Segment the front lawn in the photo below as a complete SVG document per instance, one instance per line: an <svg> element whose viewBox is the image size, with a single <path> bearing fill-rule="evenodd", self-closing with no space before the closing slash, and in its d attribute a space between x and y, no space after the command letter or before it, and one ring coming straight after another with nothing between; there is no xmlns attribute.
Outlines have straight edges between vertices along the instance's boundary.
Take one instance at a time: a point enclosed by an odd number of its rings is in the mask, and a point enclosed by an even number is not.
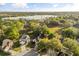
<svg viewBox="0 0 79 59"><path fill-rule="evenodd" d="M53 28L48 28L49 32L53 32L54 33L61 29L60 27L51 27Z"/></svg>

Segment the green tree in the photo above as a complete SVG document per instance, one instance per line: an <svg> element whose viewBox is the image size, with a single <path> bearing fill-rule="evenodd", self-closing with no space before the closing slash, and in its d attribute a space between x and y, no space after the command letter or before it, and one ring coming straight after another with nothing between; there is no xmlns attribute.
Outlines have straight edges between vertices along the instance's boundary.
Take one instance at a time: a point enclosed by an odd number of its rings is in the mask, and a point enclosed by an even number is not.
<svg viewBox="0 0 79 59"><path fill-rule="evenodd" d="M45 39L40 39L38 43L37 44L37 48L38 52L42 53L46 53L50 46L49 47L50 40L47 39L49 38L43 38Z"/></svg>
<svg viewBox="0 0 79 59"><path fill-rule="evenodd" d="M79 56L79 43L75 40L69 38L65 38L65 41L64 39L63 45L67 48L69 48L67 49L73 53L73 55L78 56Z"/></svg>
<svg viewBox="0 0 79 59"><path fill-rule="evenodd" d="M64 20L60 20L64 22L62 23L61 21L61 26L66 27L73 27L74 24L75 26L76 22L75 20L68 19L66 20L65 18Z"/></svg>
<svg viewBox="0 0 79 59"><path fill-rule="evenodd" d="M60 40L55 38L51 39L50 43L51 41L51 45L52 49L54 49L59 51L64 48L63 47L63 46Z"/></svg>
<svg viewBox="0 0 79 59"><path fill-rule="evenodd" d="M5 32L6 39L7 38L11 38L9 39L15 40L19 38L19 34L20 35L18 30L17 27L12 27L8 28Z"/></svg>
<svg viewBox="0 0 79 59"><path fill-rule="evenodd" d="M17 21L14 22L14 23L18 30L19 30L23 29L24 25L24 22L19 20Z"/></svg>
<svg viewBox="0 0 79 59"><path fill-rule="evenodd" d="M48 49L50 49L55 52L60 52L63 48L63 46L59 39L54 38L49 40L48 38L43 38L45 39L40 39L38 43L37 44L37 50L42 53L45 52L43 53L48 53L46 52L50 50Z"/></svg>
<svg viewBox="0 0 79 59"><path fill-rule="evenodd" d="M73 38L71 39L76 39L78 35L79 32L77 28L71 27L63 29L62 30L62 36L64 37Z"/></svg>
<svg viewBox="0 0 79 59"><path fill-rule="evenodd" d="M0 45L1 45L4 38L4 31L5 27L1 18L0 19Z"/></svg>
<svg viewBox="0 0 79 59"><path fill-rule="evenodd" d="M60 21L59 23L60 19L56 18L50 18L44 21L45 23L48 27L52 27L59 26L60 25Z"/></svg>
<svg viewBox="0 0 79 59"><path fill-rule="evenodd" d="M43 34L44 36L49 34L49 33L47 25L43 24L39 23L41 22L35 22L37 21L33 22L35 21L29 21L29 29L31 32L31 34L30 32L31 36L36 37L40 35L38 34Z"/></svg>

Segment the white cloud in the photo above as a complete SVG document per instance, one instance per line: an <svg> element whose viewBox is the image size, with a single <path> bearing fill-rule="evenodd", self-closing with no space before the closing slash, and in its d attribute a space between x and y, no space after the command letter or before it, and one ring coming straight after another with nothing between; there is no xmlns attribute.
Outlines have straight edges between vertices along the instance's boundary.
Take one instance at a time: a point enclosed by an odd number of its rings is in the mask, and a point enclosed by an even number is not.
<svg viewBox="0 0 79 59"><path fill-rule="evenodd" d="M27 4L28 3L13 3L12 6L16 8L26 8L24 7L29 8Z"/></svg>
<svg viewBox="0 0 79 59"><path fill-rule="evenodd" d="M45 8L41 9L42 8L38 9L39 8L35 9L37 8L33 9L30 9L28 5L26 4L28 3L12 3L12 5L15 11L15 7L17 11L18 9L16 8L22 8L24 9L18 11L79 11L79 3L74 3L68 4L63 7L58 7L60 5L58 4L53 5L53 7L57 7L59 8L47 8L43 9ZM0 3L0 5L6 5L4 4L8 5L5 3ZM52 4L53 4L53 3L52 2ZM35 6L36 6L36 5L35 4ZM12 10L11 9L11 11L12 11Z"/></svg>
<svg viewBox="0 0 79 59"><path fill-rule="evenodd" d="M0 5L5 5L7 3L0 3Z"/></svg>
<svg viewBox="0 0 79 59"><path fill-rule="evenodd" d="M60 9L60 11L79 11L79 3L73 3L73 5L68 6L70 5L68 5L63 8Z"/></svg>
<svg viewBox="0 0 79 59"><path fill-rule="evenodd" d="M68 4L63 7L52 9L54 8L45 9L47 10L43 9L43 11L79 11L79 3L71 3L73 4ZM57 6L58 5L54 6L57 7ZM42 11L41 9L40 11Z"/></svg>
<svg viewBox="0 0 79 59"><path fill-rule="evenodd" d="M11 3L69 3L74 2L72 3L76 2L79 2L79 0L0 0L0 2Z"/></svg>
<svg viewBox="0 0 79 59"><path fill-rule="evenodd" d="M57 7L58 5L59 4L54 4L53 7Z"/></svg>
<svg viewBox="0 0 79 59"><path fill-rule="evenodd" d="M74 7L73 5L72 10L79 11L79 3L74 3Z"/></svg>
<svg viewBox="0 0 79 59"><path fill-rule="evenodd" d="M58 4L54 4L53 6L54 7L49 8L38 9L28 10L31 11L50 11L48 12L55 11L73 11L73 9L77 6L73 7L75 5L71 3L69 4L70 3L67 4L62 7L58 7L60 5ZM52 8L55 7L57 8ZM75 11L75 10L74 9L74 11Z"/></svg>

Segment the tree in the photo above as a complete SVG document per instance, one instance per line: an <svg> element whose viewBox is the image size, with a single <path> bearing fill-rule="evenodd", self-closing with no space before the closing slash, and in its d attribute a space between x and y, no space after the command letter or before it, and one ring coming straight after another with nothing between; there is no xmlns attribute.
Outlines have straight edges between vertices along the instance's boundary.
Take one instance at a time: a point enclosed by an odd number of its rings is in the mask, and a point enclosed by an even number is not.
<svg viewBox="0 0 79 59"><path fill-rule="evenodd" d="M48 38L49 39L51 39L56 36L55 35L54 33L49 33Z"/></svg>
<svg viewBox="0 0 79 59"><path fill-rule="evenodd" d="M2 45L2 42L4 38L4 31L5 27L3 23L4 23L0 17L0 45Z"/></svg>
<svg viewBox="0 0 79 59"><path fill-rule="evenodd" d="M44 21L45 23L48 27L53 27L61 25L60 24L59 20L61 19L58 18L50 18Z"/></svg>
<svg viewBox="0 0 79 59"><path fill-rule="evenodd" d="M62 36L64 37L73 38L71 39L76 39L78 35L79 32L77 28L71 27L66 28L62 29Z"/></svg>
<svg viewBox="0 0 79 59"><path fill-rule="evenodd" d="M30 25L29 23L29 31L31 31L30 35L35 38L37 38L40 34L41 36L39 37L47 37L45 36L49 35L49 31L47 25L46 24L42 24L39 22L35 22L37 21L33 22L35 21L29 21Z"/></svg>
<svg viewBox="0 0 79 59"><path fill-rule="evenodd" d="M64 48L63 47L63 46L60 40L55 38L51 39L50 43L51 41L51 48L55 50L59 51Z"/></svg>
<svg viewBox="0 0 79 59"><path fill-rule="evenodd" d="M40 39L38 43L37 44L37 51L40 53L46 53L48 50L50 46L49 47L50 40L47 39L49 38L43 38L45 39Z"/></svg>
<svg viewBox="0 0 79 59"><path fill-rule="evenodd" d="M69 19L66 20L65 18L64 20L59 21L61 22L61 25L61 26L66 27L74 27L72 26L76 24L76 21ZM62 22L60 21L64 21Z"/></svg>
<svg viewBox="0 0 79 59"><path fill-rule="evenodd" d="M17 21L14 22L14 23L18 30L19 30L23 29L24 25L24 22L19 20Z"/></svg>
<svg viewBox="0 0 79 59"><path fill-rule="evenodd" d="M8 28L5 32L6 39L7 38L14 40L18 39L19 37L19 32L17 28L18 27L12 27Z"/></svg>
<svg viewBox="0 0 79 59"><path fill-rule="evenodd" d="M73 55L77 56L78 55L79 57L79 45L77 41L69 38L65 38L64 43L63 41L63 45L67 48L69 48L67 49L73 53Z"/></svg>
<svg viewBox="0 0 79 59"><path fill-rule="evenodd" d="M59 39L54 38L49 40L48 38L43 38L45 39L40 39L38 43L37 44L37 50L42 53L45 52L43 53L47 53L47 50L48 52L51 48L51 51L55 53L60 52L63 48L63 46Z"/></svg>

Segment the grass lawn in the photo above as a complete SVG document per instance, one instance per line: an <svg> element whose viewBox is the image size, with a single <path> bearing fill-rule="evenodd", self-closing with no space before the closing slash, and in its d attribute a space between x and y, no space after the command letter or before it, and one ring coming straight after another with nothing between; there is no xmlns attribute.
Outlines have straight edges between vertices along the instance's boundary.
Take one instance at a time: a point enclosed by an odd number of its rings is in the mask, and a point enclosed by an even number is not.
<svg viewBox="0 0 79 59"><path fill-rule="evenodd" d="M57 31L61 29L60 27L51 27L53 28L48 28L49 32L51 32L55 33Z"/></svg>
<svg viewBox="0 0 79 59"><path fill-rule="evenodd" d="M10 53L2 51L1 49L0 52L0 56L6 56L10 55Z"/></svg>
<svg viewBox="0 0 79 59"><path fill-rule="evenodd" d="M51 27L53 28L48 28L49 32L51 32L55 33L55 35L57 39L61 38L61 34L60 36L57 32L58 31L62 28L60 27Z"/></svg>

